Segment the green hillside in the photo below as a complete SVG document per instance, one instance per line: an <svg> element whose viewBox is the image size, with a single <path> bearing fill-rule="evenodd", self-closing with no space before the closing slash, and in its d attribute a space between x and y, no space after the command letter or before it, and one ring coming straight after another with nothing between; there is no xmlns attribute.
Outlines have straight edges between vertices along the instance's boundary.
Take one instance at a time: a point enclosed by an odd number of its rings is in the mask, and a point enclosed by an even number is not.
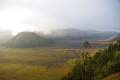
<svg viewBox="0 0 120 80"><path fill-rule="evenodd" d="M53 41L45 39L46 38L41 37L36 34L32 32L22 32L18 34L14 37L5 43L1 45L3 46L13 48L27 48L38 47L45 46L49 46L53 44Z"/></svg>
<svg viewBox="0 0 120 80"><path fill-rule="evenodd" d="M67 76L62 77L62 79L60 80L100 80L105 77L113 73L120 72L120 40L117 40L117 41L111 44L107 47L103 49L98 51L94 56L89 56L91 55L87 52L88 48L86 47L84 47L83 52L84 53L80 53L82 54L80 55L77 54L77 56L76 61L74 66L68 74Z"/></svg>

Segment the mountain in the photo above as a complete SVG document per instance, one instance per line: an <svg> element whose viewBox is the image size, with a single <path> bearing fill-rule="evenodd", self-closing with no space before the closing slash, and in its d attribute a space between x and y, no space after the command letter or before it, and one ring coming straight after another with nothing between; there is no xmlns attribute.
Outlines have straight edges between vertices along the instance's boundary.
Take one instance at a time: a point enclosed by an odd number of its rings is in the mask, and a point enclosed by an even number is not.
<svg viewBox="0 0 120 80"><path fill-rule="evenodd" d="M0 27L0 36L2 36L7 35L12 33L12 31L7 29L1 29Z"/></svg>
<svg viewBox="0 0 120 80"><path fill-rule="evenodd" d="M36 34L32 32L22 32L18 34L14 37L5 43L1 45L3 46L13 48L30 48L35 47L48 46L52 45L54 42L52 41L39 36Z"/></svg>
<svg viewBox="0 0 120 80"><path fill-rule="evenodd" d="M105 40L106 41L114 41L120 38L120 33L118 34L113 36Z"/></svg>
<svg viewBox="0 0 120 80"><path fill-rule="evenodd" d="M14 36L11 34L8 34L0 36L0 44L5 42L12 38Z"/></svg>
<svg viewBox="0 0 120 80"><path fill-rule="evenodd" d="M13 37L11 33L13 32L11 30L3 29L0 28L0 43L1 43L5 42Z"/></svg>
<svg viewBox="0 0 120 80"><path fill-rule="evenodd" d="M52 33L45 35L44 34L42 35L43 34L39 33L36 34L41 35L47 38L59 40L79 40L88 39L86 40L91 39L95 39L93 40L98 39L99 39L103 40L111 37L117 34L117 32L111 31L104 31L90 30L82 30L74 28L66 28L68 29L64 29L54 30L50 32Z"/></svg>

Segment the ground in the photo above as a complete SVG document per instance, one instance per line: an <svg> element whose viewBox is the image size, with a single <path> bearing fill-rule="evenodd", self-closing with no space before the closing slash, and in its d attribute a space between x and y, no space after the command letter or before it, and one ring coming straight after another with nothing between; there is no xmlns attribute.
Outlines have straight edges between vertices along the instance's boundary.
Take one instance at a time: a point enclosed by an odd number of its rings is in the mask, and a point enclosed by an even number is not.
<svg viewBox="0 0 120 80"><path fill-rule="evenodd" d="M60 44L50 47L31 48L23 49L18 49L6 48L0 47L0 80L59 80L64 76L70 71L71 67L73 67L74 63L74 58L76 57L75 50L77 53L81 53L82 52L82 48L76 48L76 46L74 51L73 47L74 49L74 45L70 44L72 46L67 46L63 44L58 45ZM91 47L90 52L94 54L98 49L99 48L92 48ZM96 44L94 43L94 45L98 45ZM82 43L81 41L80 43ZM77 42L78 44L78 41Z"/></svg>

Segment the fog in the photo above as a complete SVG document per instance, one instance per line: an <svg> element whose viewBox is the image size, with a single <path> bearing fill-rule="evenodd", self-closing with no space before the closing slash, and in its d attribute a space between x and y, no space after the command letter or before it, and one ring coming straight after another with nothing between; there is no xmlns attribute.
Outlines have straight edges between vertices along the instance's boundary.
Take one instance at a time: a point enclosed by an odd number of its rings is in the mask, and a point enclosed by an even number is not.
<svg viewBox="0 0 120 80"><path fill-rule="evenodd" d="M0 28L7 29L11 29L14 34L18 32L26 30L35 31L44 31L48 32L50 30L60 29L67 28L89 29L100 30L115 31L119 31L120 29L120 0L0 0Z"/></svg>

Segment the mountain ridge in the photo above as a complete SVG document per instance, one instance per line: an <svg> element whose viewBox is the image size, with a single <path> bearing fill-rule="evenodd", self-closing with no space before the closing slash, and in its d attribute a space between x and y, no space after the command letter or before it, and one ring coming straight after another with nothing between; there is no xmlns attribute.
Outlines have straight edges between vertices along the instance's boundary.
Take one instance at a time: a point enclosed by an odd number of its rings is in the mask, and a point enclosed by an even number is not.
<svg viewBox="0 0 120 80"><path fill-rule="evenodd" d="M112 31L104 31L90 30L82 30L74 28L69 28L65 29L61 29L50 31L52 32L46 35L42 34L41 32L37 32L37 34L43 36L47 38L58 40L74 40L89 39L99 39L104 40L109 38L118 34L118 32Z"/></svg>

